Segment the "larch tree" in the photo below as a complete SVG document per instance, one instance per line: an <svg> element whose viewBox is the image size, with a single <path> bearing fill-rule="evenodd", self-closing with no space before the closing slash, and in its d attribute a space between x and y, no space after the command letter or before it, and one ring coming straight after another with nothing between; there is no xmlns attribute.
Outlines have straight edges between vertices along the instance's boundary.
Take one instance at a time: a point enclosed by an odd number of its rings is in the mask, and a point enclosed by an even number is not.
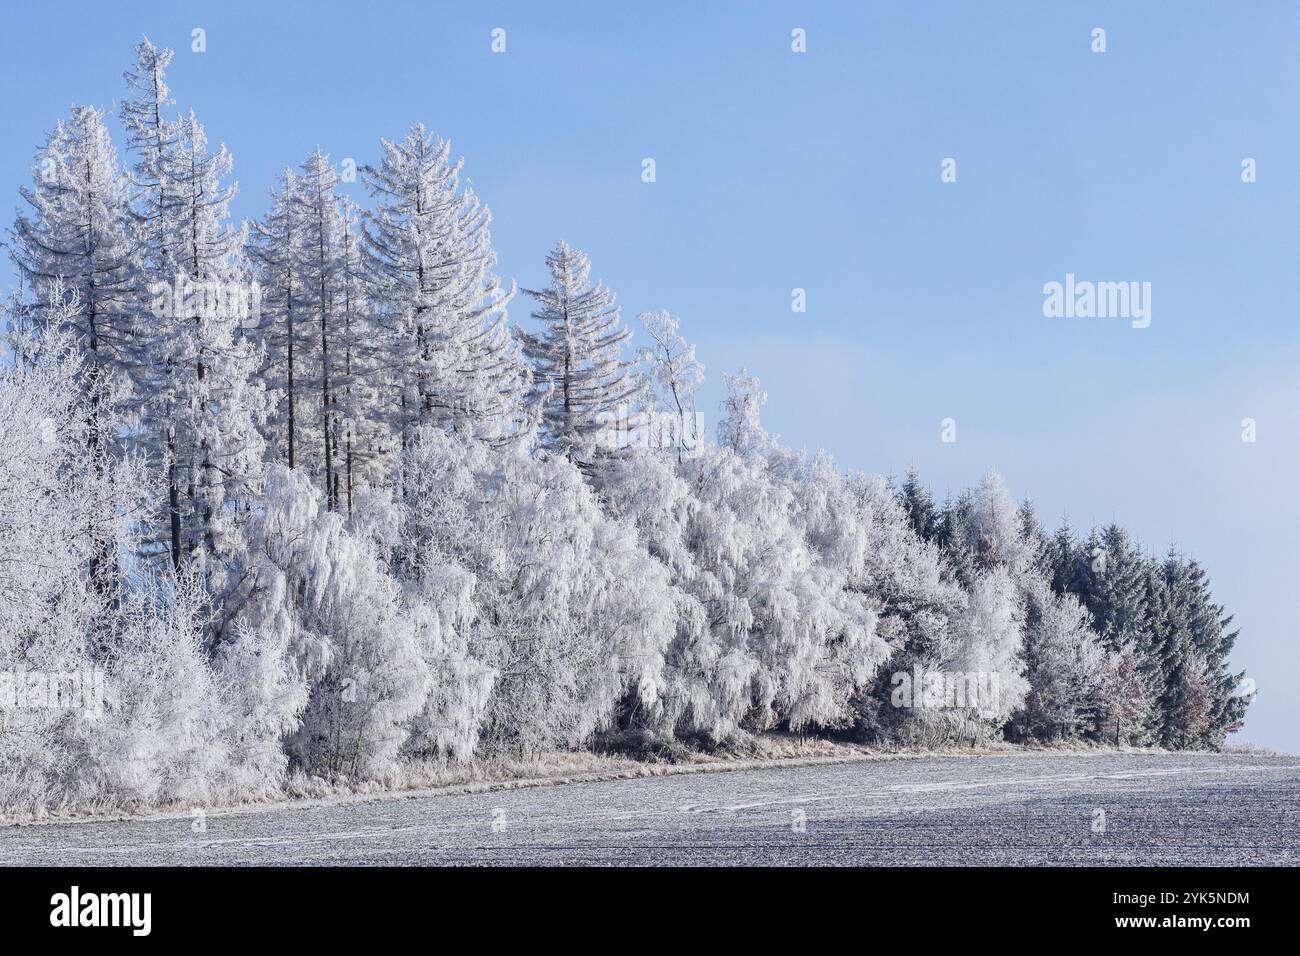
<svg viewBox="0 0 1300 956"><path fill-rule="evenodd" d="M303 229L300 235L302 244L304 304L312 317L314 342L311 383L315 415L312 430L314 467L329 507L338 511L340 487L337 465L338 415L337 390L340 386L344 317L341 313L345 292L344 255L344 219L335 193L338 177L327 157L318 149L303 164L297 195Z"/></svg>
<svg viewBox="0 0 1300 956"><path fill-rule="evenodd" d="M171 331L154 313L153 302L157 288L168 288L177 274L175 221L178 198L170 161L181 135L181 123L166 114L173 102L165 73L173 55L170 49L160 49L145 37L135 48L136 60L124 75L128 90L120 105L119 115L134 162L131 169L136 217L141 229L136 309L140 356L136 377L141 386L137 408L142 426L138 437L143 447L161 462L168 472L165 533L155 536L170 556L175 569L179 569L185 552L181 498L182 477L176 421L165 401L152 394L160 383L169 388L173 359L160 347Z"/></svg>
<svg viewBox="0 0 1300 956"><path fill-rule="evenodd" d="M304 469L319 485L330 510L337 510L346 491L340 467L347 464L342 448L344 408L340 398L355 382L353 361L362 310L356 274L349 259L354 244L336 188L338 177L326 156L317 149L302 165L300 174L285 170L265 220L254 224L247 253L257 266L263 304L256 334L262 347L263 377L277 395L277 413L268 430L288 467Z"/></svg>
<svg viewBox="0 0 1300 956"><path fill-rule="evenodd" d="M117 418L111 406L126 403L132 392L131 376L136 343L133 311L136 276L135 241L128 180L121 170L101 112L89 107L77 107L69 120L58 124L37 156L35 184L20 191L30 210L19 213L11 232L10 255L25 281L30 298L20 305L30 328L43 334L66 334L80 349L86 367L74 380L85 389L87 421L86 438L88 459L101 464L107 456L120 457L123 448L117 429L108 423ZM93 569L98 587L111 588L118 568L112 541L102 539Z"/></svg>
<svg viewBox="0 0 1300 956"><path fill-rule="evenodd" d="M534 399L541 405L541 437L544 446L589 471L598 458L622 447L632 431L641 426L645 387L634 359L624 360L621 354L633 331L622 325L614 294L601 283L590 279L591 264L588 256L560 241L545 259L551 281L543 290L525 290L538 304L531 317L541 325L539 332L519 332L523 352L533 365Z"/></svg>
<svg viewBox="0 0 1300 956"><path fill-rule="evenodd" d="M174 151L181 133L181 122L168 117L167 112L174 102L166 82L166 71L173 57L172 50L158 48L145 37L135 48L136 62L123 74L129 90L119 106L119 118L126 135L127 147L134 159L131 171L137 217L142 227L143 236L140 253L143 267L150 276L171 281L175 271L173 218L175 211L176 195L167 159Z"/></svg>
<svg viewBox="0 0 1300 956"><path fill-rule="evenodd" d="M135 212L140 236L135 332L136 437L147 454L167 471L164 534L154 536L177 568L200 548L206 556L220 552L231 524L230 494L245 495L255 486L262 455L262 439L255 425L264 413L264 395L253 374L255 358L243 326L258 307L256 292L238 259L243 236L229 222L231 160L224 146L211 152L204 129L192 112L176 119L168 114L172 100L164 75L172 55L145 40L136 47L136 62L127 72L128 94L119 111L134 161Z"/></svg>
<svg viewBox="0 0 1300 956"><path fill-rule="evenodd" d="M519 429L529 380L528 366L506 324L505 307L515 289L504 290L492 270L497 260L490 242L490 213L469 187L460 185L461 161L452 162L450 142L436 138L416 123L401 142L382 141L383 162L363 167L363 176L376 206L365 213L362 248L372 296L388 333L387 364L396 371L390 419L405 443L418 425L433 425L498 444L513 440Z"/></svg>
<svg viewBox="0 0 1300 956"><path fill-rule="evenodd" d="M385 395L389 394L392 371L384 362L389 352L384 330L376 320L374 305L369 297L360 234L361 210L350 199L342 197L339 204L342 220L337 296L339 353L333 392L338 411L334 419L337 452L341 456L342 488L336 494L351 515L358 490L363 483L383 484L389 473L393 445L382 403Z"/></svg>
<svg viewBox="0 0 1300 956"><path fill-rule="evenodd" d="M20 190L31 211L19 213L12 230L11 257L21 271L33 300L26 306L43 326L50 317L61 317L60 331L70 332L85 351L87 388L95 402L103 388L113 391L128 390L134 331L132 313L136 246L131 213L129 181L121 169L101 112L91 107L77 107L69 120L58 124L37 156L35 183ZM69 317L61 302L50 303L49 292L57 286L65 296L74 296L80 310ZM114 439L101 428L93 428L91 438L98 446Z"/></svg>
<svg viewBox="0 0 1300 956"><path fill-rule="evenodd" d="M247 254L259 282L261 304L257 322L250 332L261 348L262 377L273 399L274 412L266 421L269 444L276 458L285 462L289 468L297 468L299 460L299 406L304 376L304 354L311 329L304 314L305 295L301 261L302 231L297 175L291 170L285 170L280 176L278 188L271 194L271 205L263 220L252 223Z"/></svg>
<svg viewBox="0 0 1300 956"><path fill-rule="evenodd" d="M182 121L176 144L163 156L164 177L175 193L169 249L177 270L170 283L160 279L151 286L152 329L147 337L152 381L144 404L156 435L162 435L169 474L169 507L172 514L173 548L179 536L183 555L172 554L174 562L201 549L206 556L224 551L236 500L256 490L264 446L258 426L265 415L265 392L255 377L256 357L248 332L249 321L260 307L256 285L250 282L239 256L245 235L229 223L229 205L236 188L226 182L231 170L231 158L224 146L210 152L205 131L191 110Z"/></svg>

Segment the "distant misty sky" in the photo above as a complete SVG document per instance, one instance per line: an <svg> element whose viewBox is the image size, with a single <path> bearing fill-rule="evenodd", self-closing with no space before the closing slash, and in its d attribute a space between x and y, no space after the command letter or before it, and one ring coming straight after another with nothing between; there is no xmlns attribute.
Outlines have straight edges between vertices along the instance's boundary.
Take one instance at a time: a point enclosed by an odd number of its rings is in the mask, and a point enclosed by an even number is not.
<svg viewBox="0 0 1300 956"><path fill-rule="evenodd" d="M663 306L679 314L710 375L701 406L712 423L726 372L747 365L771 395L765 422L791 446L829 449L843 466L898 476L913 464L941 499L997 466L1017 495L1031 495L1049 528L1066 516L1079 529L1116 519L1159 553L1173 542L1209 567L1215 591L1244 630L1233 660L1256 678L1260 694L1238 739L1300 752L1300 670L1295 640L1300 590L1300 85L1300 4L1278 3L609 3L93 3L10 6L0 41L0 186L16 205L38 142L73 103L114 107L140 34L176 50L169 84L235 157L238 217L260 216L276 174L320 145L335 160L375 161L380 137L399 138L415 119L450 140L476 190L491 207L501 275L530 287L544 282L543 256L559 237L590 253L595 273L618 293L626 318ZM1151 282L1151 324L1043 317L1043 286L1070 273L1082 280ZM956 419L957 443L940 442L940 422ZM956 159L957 182L940 182L940 162ZM1257 442L1240 441L1244 417L1257 420ZM1258 182L1241 182L1242 159L1256 160ZM793 288L806 289L807 313L791 312ZM491 53L491 30L506 30L506 53ZM193 28L206 30L206 53L190 52ZM791 52L793 28L806 30L807 53ZM657 161L657 183L640 181L645 157ZM1091 52L1093 28L1106 29L1106 53ZM527 322L528 303L520 298L511 319Z"/></svg>

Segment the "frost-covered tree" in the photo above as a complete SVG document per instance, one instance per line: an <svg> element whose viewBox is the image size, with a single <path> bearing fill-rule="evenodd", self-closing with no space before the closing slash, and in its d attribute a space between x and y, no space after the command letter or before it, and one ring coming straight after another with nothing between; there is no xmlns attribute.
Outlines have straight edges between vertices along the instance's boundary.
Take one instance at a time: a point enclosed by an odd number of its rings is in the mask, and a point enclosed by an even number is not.
<svg viewBox="0 0 1300 956"><path fill-rule="evenodd" d="M268 443L277 458L293 469L299 464L300 401L305 388L303 364L311 329L305 307L305 283L302 260L303 232L298 179L293 170L284 170L271 197L271 205L263 221L253 223L248 253L260 286L260 312L255 328L250 330L261 346L262 377L275 400L275 413L267 418Z"/></svg>
<svg viewBox="0 0 1300 956"><path fill-rule="evenodd" d="M158 48L145 37L135 48L136 61L124 74L128 89L119 107L120 122L126 134L127 147L135 160L131 172L136 204L136 213L144 235L140 253L144 269L155 278L163 277L169 280L176 270L174 220L179 199L168 158L174 154L182 133L182 123L167 114L174 102L166 81L166 72L173 55L171 50Z"/></svg>
<svg viewBox="0 0 1300 956"><path fill-rule="evenodd" d="M231 158L223 146L210 153L205 132L191 111L184 119L176 153L168 158L177 188L177 270L170 299L156 287L153 313L161 328L173 332L164 344L155 334L154 344L162 346L164 375L155 393L163 421L169 421L176 432L176 454L185 471L185 494L191 505L193 540L211 554L222 550L222 536L229 532L226 498L247 494L256 483L263 446L257 424L264 414L264 395L254 379L256 358L243 326L256 305L254 290L237 258L244 236L229 224L229 203L235 188L222 182L231 171Z"/></svg>
<svg viewBox="0 0 1300 956"><path fill-rule="evenodd" d="M970 590L968 609L957 624L947 665L950 671L965 675L976 675L985 682L996 676L996 692L992 700L980 699L977 704L966 708L970 716L992 721L997 728L1016 710L1022 706L1029 686L1024 676L1024 656L1023 610L1016 583L1004 567L994 567L978 576Z"/></svg>
<svg viewBox="0 0 1300 956"><path fill-rule="evenodd" d="M1013 719L1013 736L1049 740L1082 737L1092 734L1097 728L1103 677L1106 669L1105 653L1091 625L1087 611L1072 595L1055 595L1046 580L1037 577L1030 585L1026 604L1025 651L1026 675L1029 685L1024 707Z"/></svg>
<svg viewBox="0 0 1300 956"><path fill-rule="evenodd" d="M112 541L119 561L129 556L144 504L153 494L149 473L138 460L87 449L92 388L84 350L69 331L82 308L75 295L63 296L54 288L39 350L11 338L7 345L30 358L20 366L0 370L0 406L6 413L0 436L0 555L0 696L7 697L0 709L0 813L104 805L150 805L166 801L210 799L230 793L220 699L202 651L202 595L192 578L157 577L146 569L117 579L112 591L96 586L96 567L104 541ZM109 405L100 403L101 423L115 430L122 426Z"/></svg>
<svg viewBox="0 0 1300 956"><path fill-rule="evenodd" d="M316 359L313 386L318 454L326 501L336 511L339 505L338 440L339 436L336 391L339 387L343 326L340 310L345 279L343 235L346 225L335 192L338 177L328 160L318 148L303 164L299 191L305 229L303 234L305 269L303 275L308 307L313 318Z"/></svg>
<svg viewBox="0 0 1300 956"><path fill-rule="evenodd" d="M366 341L369 314L362 289L354 218L336 193L337 174L319 148L302 164L301 173L284 172L265 220L254 225L249 254L257 265L262 307L256 335L262 346L264 380L277 396L277 410L267 429L274 448L289 467L304 469L320 486L331 510L346 506L354 475L354 460L360 435L372 432L366 419L374 405L364 400L374 384L366 379L366 356L383 347L381 335Z"/></svg>
<svg viewBox="0 0 1300 956"><path fill-rule="evenodd" d="M363 175L375 205L365 213L362 249L371 292L388 335L388 364L395 371L390 416L395 431L407 441L416 426L433 425L497 443L512 438L523 416L523 398L529 386L528 367L506 325L505 307L515 289L504 290L492 270L497 260L489 238L490 213L468 186L460 186L461 162L450 160L450 142L432 137L421 124L414 124L402 142L382 141L383 162L363 167Z"/></svg>
<svg viewBox="0 0 1300 956"><path fill-rule="evenodd" d="M136 437L148 456L167 472L166 501L162 510L164 533L153 536L178 569L189 555L199 554L218 591L230 569L209 565L208 559L230 549L237 500L254 493L262 455L262 441L257 426L265 411L262 390L254 378L256 359L243 327L258 306L256 292L238 260L244 237L229 222L231 158L223 146L210 151L205 132L192 111L177 119L166 115L171 100L164 73L172 55L144 40L137 48L137 62L126 74L129 92L120 112L134 160L136 214L142 239L137 255L140 266L136 307Z"/></svg>
<svg viewBox="0 0 1300 956"><path fill-rule="evenodd" d="M1192 655L1180 666L1177 676L1177 707L1173 723L1177 728L1177 744L1184 747L1199 747L1213 724L1215 706L1213 682L1204 661L1196 655Z"/></svg>
<svg viewBox="0 0 1300 956"><path fill-rule="evenodd" d="M1148 624L1147 677L1156 694L1153 710L1153 732L1164 746L1220 746L1228 727L1239 723L1246 702L1235 692L1244 674L1230 672L1225 662L1238 634L1230 629L1232 618L1212 599L1206 573L1197 562L1172 551L1162 560L1149 562L1146 611ZM1199 697L1209 694L1204 715ZM1188 693L1196 697L1196 706L1188 708Z"/></svg>
<svg viewBox="0 0 1300 956"><path fill-rule="evenodd" d="M924 541L930 541L934 539L937 529L938 516L932 495L922 483L915 469L910 469L898 493L900 503L907 514L909 523L914 533Z"/></svg>
<svg viewBox="0 0 1300 956"><path fill-rule="evenodd" d="M387 425L383 399L391 393L392 371L386 366L387 340L375 316L374 305L366 293L367 279L362 251L359 207L345 196L339 202L342 225L338 255L338 274L335 292L336 319L332 401L337 411L333 418L335 455L338 461L335 471L337 487L334 496L336 506L344 506L351 515L356 495L363 484L383 484L391 467L390 457L394 444Z"/></svg>
<svg viewBox="0 0 1300 956"><path fill-rule="evenodd" d="M1127 532L1116 524L1094 533L1082 545L1083 554L1079 563L1079 596L1094 617L1097 629L1109 649L1114 650L1131 641L1144 651L1147 645L1146 566L1142 555L1133 545Z"/></svg>
<svg viewBox="0 0 1300 956"><path fill-rule="evenodd" d="M274 464L266 472L264 506L248 524L247 575L230 601L236 605L215 655L219 680L228 691L241 778L278 784L294 768L329 778L384 778L398 771L403 753L441 750L463 758L472 754L481 720L484 671L465 656L462 626L465 597L454 589L410 588L393 574L386 559L399 523L390 498L379 495L361 508L366 518L350 528L339 513L326 509L324 496L301 471ZM458 573L450 567L438 579L444 582Z"/></svg>
<svg viewBox="0 0 1300 956"><path fill-rule="evenodd" d="M724 375L727 391L721 407L723 413L718 428L717 440L719 445L730 449L740 455L751 456L760 455L773 446L775 438L767 433L761 422L761 409L766 404L768 396L761 388L759 380L743 368L738 373Z"/></svg>
<svg viewBox="0 0 1300 956"><path fill-rule="evenodd" d="M348 531L341 516L326 509L324 496L302 472L274 465L266 470L265 510L250 527L250 546L255 559L236 628L226 680L244 684L245 714L263 714L261 733L279 730L293 764L322 775L371 778L396 769L398 755L410 735L409 723L421 711L431 690L428 662L442 640L440 621L433 609L408 595L383 564L371 539ZM241 681L240 667L255 668L248 681ZM239 645L253 641L253 653Z"/></svg>
<svg viewBox="0 0 1300 956"><path fill-rule="evenodd" d="M1020 538L1023 545L1027 566L1026 570L1046 582L1050 587L1052 571L1051 545L1039 521L1036 510L1031 500L1027 496L1020 504L1017 514L1020 527Z"/></svg>
<svg viewBox="0 0 1300 956"><path fill-rule="evenodd" d="M426 428L414 434L403 455L401 496L406 505L406 524L398 536L398 564L422 588L446 589L446 566L460 566L473 575L469 653L494 671L483 731L485 750L533 753L549 747L576 747L613 722L620 704L655 708L662 690L663 645L669 637L671 603L664 572L639 549L634 529L603 516L580 472L564 458L535 459L518 448L498 454L475 442Z"/></svg>
<svg viewBox="0 0 1300 956"><path fill-rule="evenodd" d="M1099 728L1101 738L1117 745L1128 743L1142 744L1148 741L1148 716L1151 703L1150 695L1143 677L1141 656L1131 642L1106 652L1106 661L1101 677L1101 710Z"/></svg>
<svg viewBox="0 0 1300 956"><path fill-rule="evenodd" d="M696 358L694 345L687 343L679 333L679 319L665 309L655 313L643 313L638 317L653 345L640 350L639 356L658 399L659 411L668 415L667 421L675 424L671 434L665 436L666 426L662 423L648 423L652 439L648 444L654 447L673 447L679 463L699 449L704 439L703 429L696 405L695 393L704 380L704 367Z"/></svg>
<svg viewBox="0 0 1300 956"><path fill-rule="evenodd" d="M87 421L86 436L88 458L102 469L105 456L121 457L120 432L108 423L117 418L112 405L126 403L132 392L131 373L134 363L134 284L136 280L135 241L127 179L121 170L101 112L89 107L77 107L69 120L58 124L37 156L34 185L20 190L30 209L19 213L11 232L10 254L20 273L29 296L18 304L23 326L38 334L22 348L38 347L43 334L67 335L81 353L84 367L75 380L85 389ZM117 573L113 543L103 540L94 567L97 587L109 586L108 578Z"/></svg>
<svg viewBox="0 0 1300 956"><path fill-rule="evenodd" d="M935 540L953 577L964 587L971 588L979 570L979 563L971 542L977 538L972 528L974 505L974 494L968 490L962 492L955 498L949 497L941 507L936 527Z"/></svg>
<svg viewBox="0 0 1300 956"><path fill-rule="evenodd" d="M206 803L227 800L245 792L235 777L225 693L212 669L204 649L208 596L195 573L174 574L165 568L136 579L114 618L111 649L104 657L105 719L96 726L94 768L83 768L90 793L120 804L152 806L172 802Z"/></svg>
<svg viewBox="0 0 1300 956"><path fill-rule="evenodd" d="M734 378L720 434L737 439L727 447L707 446L682 463L668 450L649 449L609 468L601 492L612 512L635 523L650 552L672 572L676 628L666 656L663 726L667 732L720 740L745 730L757 731L782 726L796 731L844 725L851 719L850 700L873 676L887 649L877 635L875 607L852 583L863 574L867 539L857 520L857 497L823 456L809 462L780 448L758 420L758 383L746 375Z"/></svg>
<svg viewBox="0 0 1300 956"><path fill-rule="evenodd" d="M531 317L541 325L539 332L519 332L524 353L533 366L534 398L541 405L541 439L544 446L587 469L601 456L622 446L616 435L639 428L646 388L633 360L622 359L622 351L633 332L621 324L615 297L601 282L590 279L590 258L561 240L545 259L551 281L543 290L524 290L539 304Z"/></svg>
<svg viewBox="0 0 1300 956"><path fill-rule="evenodd" d="M972 496L969 516L965 528L967 537L966 546L980 568L1000 566L1005 568L1018 578L1028 569L1032 556L1023 535L1023 523L1019 512L1000 474L995 470L987 473Z"/></svg>
<svg viewBox="0 0 1300 956"><path fill-rule="evenodd" d="M865 575L858 587L877 602L880 610L880 634L892 651L873 684L854 701L856 730L865 738L933 746L950 740L961 729L954 723L953 714L918 705L922 688L911 686L911 700L894 695L901 679L943 672L954 630L966 608L967 596L950 575L938 545L916 534L910 513L883 478L861 479L858 494L869 525Z"/></svg>
<svg viewBox="0 0 1300 956"><path fill-rule="evenodd" d="M33 299L23 304L28 320L44 328L55 315L64 322L56 331L70 333L85 354L84 382L93 405L130 389L128 373L133 357L133 298L136 242L133 233L129 187L100 111L90 107L77 107L69 120L59 122L37 155L34 184L19 191L30 209L19 213L12 230L10 253ZM115 442L115 435L93 421L89 438L95 448ZM79 309L71 314L64 308L67 296L74 296ZM65 301L49 302L50 291L64 295Z"/></svg>

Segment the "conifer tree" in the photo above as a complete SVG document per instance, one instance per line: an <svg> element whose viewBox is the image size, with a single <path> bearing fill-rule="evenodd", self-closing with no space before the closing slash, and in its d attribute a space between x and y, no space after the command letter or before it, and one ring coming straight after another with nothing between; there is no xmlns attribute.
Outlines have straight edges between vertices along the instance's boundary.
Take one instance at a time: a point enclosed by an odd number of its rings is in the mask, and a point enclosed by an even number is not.
<svg viewBox="0 0 1300 956"><path fill-rule="evenodd" d="M363 175L376 207L366 212L362 243L365 266L390 350L386 361L395 370L390 418L405 444L416 426L428 424L498 444L512 440L520 428L530 373L507 326L505 308L515 289L503 290L492 269L497 261L489 240L490 213L469 187L460 186L461 162L450 160L450 142L432 137L421 124L414 124L401 142L382 141L383 162L363 167Z"/></svg>
<svg viewBox="0 0 1300 956"><path fill-rule="evenodd" d="M156 48L146 37L135 47L136 61L124 74L128 90L119 107L119 118L126 135L127 148L135 160L131 170L137 217L143 233L140 257L148 282L160 278L170 281L175 272L173 221L177 199L167 160L174 152L181 133L181 123L167 115L173 102L165 74L173 56L172 50Z"/></svg>
<svg viewBox="0 0 1300 956"><path fill-rule="evenodd" d="M641 425L641 406L646 396L643 381L632 360L623 360L620 354L633 332L622 325L614 295L600 281L591 282L589 257L560 240L545 260L552 282L543 290L525 290L539 305L531 316L542 326L538 332L520 332L523 352L533 365L534 400L540 403L543 446L589 470L601 454L620 448L619 431L626 433Z"/></svg>
<svg viewBox="0 0 1300 956"><path fill-rule="evenodd" d="M166 256L172 257L177 271L170 282L159 277L151 284L150 327L141 336L148 355L143 404L146 425L167 464L173 547L180 538L182 553L172 555L176 563L200 547L209 556L221 551L230 528L230 511L238 497L252 493L260 473L263 443L257 425L265 413L265 396L254 376L257 361L245 327L258 306L256 293L238 258L245 234L229 223L229 205L236 188L226 182L232 163L224 145L210 152L204 129L191 110L183 119L174 147L163 155L161 166L174 194Z"/></svg>
<svg viewBox="0 0 1300 956"><path fill-rule="evenodd" d="M913 532L924 541L934 540L937 534L938 516L933 499L928 489L922 485L915 468L909 468L906 478L899 491L899 500L906 513Z"/></svg>
<svg viewBox="0 0 1300 956"><path fill-rule="evenodd" d="M262 348L263 378L276 397L276 412L268 424L271 447L290 469L298 466L299 405L303 384L303 355L310 330L304 312L305 291L301 260L302 226L297 177L291 169L281 173L278 189L271 195L271 206L263 221L253 223L248 254L255 266L260 288L261 310L254 332Z"/></svg>
<svg viewBox="0 0 1300 956"><path fill-rule="evenodd" d="M974 583L978 568L977 556L972 548L974 500L971 492L965 490L955 499L949 498L941 508L937 522L935 540L953 577L966 588Z"/></svg>
<svg viewBox="0 0 1300 956"><path fill-rule="evenodd" d="M30 295L19 306L25 324L37 336L29 345L36 346L51 336L77 344L84 371L73 379L84 391L86 457L103 475L110 461L121 459L125 448L120 436L125 424L115 408L126 405L132 393L131 372L136 363L133 308L137 266L134 222L131 215L129 183L120 166L100 110L77 106L69 119L58 124L37 156L35 182L19 191L31 209L19 213L13 227L10 254ZM99 533L88 572L95 587L103 594L118 594L122 585L117 540Z"/></svg>
<svg viewBox="0 0 1300 956"><path fill-rule="evenodd" d="M223 146L210 151L205 130L192 111L177 119L168 115L171 98L164 74L172 52L155 48L146 38L136 49L136 62L126 74L129 90L119 112L134 159L135 209L140 239L134 309L136 438L145 454L167 473L164 533L153 536L177 568L198 549L211 556L227 548L236 499L251 493L257 481L263 451L257 422L264 413L264 397L253 375L254 355L243 326L258 307L255 293L238 258L243 236L229 221L231 158Z"/></svg>
<svg viewBox="0 0 1300 956"><path fill-rule="evenodd" d="M366 274L361 249L360 210L351 200L342 196L339 205L342 222L337 309L339 315L338 344L334 394L338 412L334 419L336 453L342 457L335 480L342 485L334 494L336 505L341 501L351 515L358 487L363 483L383 485L387 477L387 457L393 449L381 398L390 393L391 371L386 364L388 349L384 331L376 321L373 304L366 292Z"/></svg>
<svg viewBox="0 0 1300 956"><path fill-rule="evenodd" d="M45 331L70 334L82 349L87 373L77 379L86 389L90 419L87 438L92 456L118 444L116 433L104 423L110 412L99 405L106 401L125 401L131 389L129 375L134 360L133 293L136 279L135 242L128 181L121 169L101 112L89 107L76 107L69 119L58 124L38 154L34 184L20 190L31 211L18 213L12 232L11 255L32 298L21 305L29 321ZM64 308L68 302L76 302L75 312Z"/></svg>
<svg viewBox="0 0 1300 956"><path fill-rule="evenodd" d="M1082 595L1083 591L1082 569L1084 564L1081 546L1068 522L1063 522L1046 547L1047 570L1053 589L1056 593Z"/></svg>
<svg viewBox="0 0 1300 956"><path fill-rule="evenodd" d="M264 378L279 394L279 407L270 431L288 467L304 469L320 487L330 510L337 510L347 495L351 446L348 426L362 409L354 400L361 395L361 357L358 353L367 331L354 232L341 198L336 194L337 174L319 148L301 165L301 174L285 171L265 221L255 224L249 254L257 264L263 304L257 335L263 346ZM371 341L372 348L382 348L382 341Z"/></svg>

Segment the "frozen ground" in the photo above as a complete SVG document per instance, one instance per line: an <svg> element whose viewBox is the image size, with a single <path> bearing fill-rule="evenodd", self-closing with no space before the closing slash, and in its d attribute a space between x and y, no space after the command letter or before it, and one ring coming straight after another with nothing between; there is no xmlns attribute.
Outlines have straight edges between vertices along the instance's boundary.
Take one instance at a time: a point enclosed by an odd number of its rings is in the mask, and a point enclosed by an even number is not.
<svg viewBox="0 0 1300 956"><path fill-rule="evenodd" d="M1016 753L1003 756L949 757L763 769L563 785L483 793L400 795L373 800L259 808L207 814L205 832L194 832L190 815L0 828L0 865L31 864L897 864L1300 864L1300 757Z"/></svg>

